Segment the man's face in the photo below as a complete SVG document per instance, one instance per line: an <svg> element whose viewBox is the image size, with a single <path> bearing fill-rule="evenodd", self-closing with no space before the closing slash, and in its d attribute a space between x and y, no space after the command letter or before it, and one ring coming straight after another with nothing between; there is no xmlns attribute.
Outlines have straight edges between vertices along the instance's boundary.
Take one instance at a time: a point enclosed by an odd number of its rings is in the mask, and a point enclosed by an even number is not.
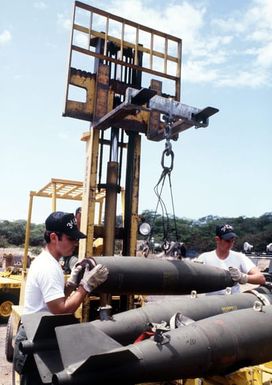
<svg viewBox="0 0 272 385"><path fill-rule="evenodd" d="M220 247L220 249L224 251L228 251L233 247L235 240L235 238L231 238L230 240L225 240L217 236L216 238L218 247Z"/></svg>
<svg viewBox="0 0 272 385"><path fill-rule="evenodd" d="M65 234L62 234L59 238L56 233L54 239L55 251L58 257L65 256L69 256L73 255L75 248L78 244L78 240L71 239L70 237Z"/></svg>

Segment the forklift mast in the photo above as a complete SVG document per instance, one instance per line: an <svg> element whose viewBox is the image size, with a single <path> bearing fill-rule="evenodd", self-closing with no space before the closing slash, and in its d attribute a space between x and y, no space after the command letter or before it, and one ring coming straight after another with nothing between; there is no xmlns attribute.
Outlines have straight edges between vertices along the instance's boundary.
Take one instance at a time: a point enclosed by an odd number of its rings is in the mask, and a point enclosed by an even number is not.
<svg viewBox="0 0 272 385"><path fill-rule="evenodd" d="M115 238L123 241L122 255L136 255L136 249L138 222L138 207L141 143L141 132L154 141L163 138L160 125L160 113L142 110L136 113L135 109L130 111L122 107L128 87L138 90L143 89L143 74L152 75L164 79L170 79L174 84L174 99L179 100L180 89L181 39L148 28L82 3L75 1L72 28L66 98L64 116L90 121L90 132L82 137L86 142L86 167L81 230L87 232L87 241L82 243L80 249L80 258L93 255L93 240L102 235L104 247L103 255L113 255ZM102 229L94 229L94 205L96 189L106 188L106 198L104 224ZM116 203L121 181L125 183L125 206L123 227L116 229ZM160 95L162 85L160 81L151 80L149 88ZM76 96L75 87L85 91L85 101L71 99ZM100 127L98 122L108 114L108 120ZM174 64L175 74L170 73ZM108 157L106 167L104 158ZM112 115L116 109L118 114Z"/></svg>
<svg viewBox="0 0 272 385"><path fill-rule="evenodd" d="M182 42L180 38L155 30L80 2L76 1L74 5L68 67L68 72L65 105L63 116L90 121L90 130L81 139L86 142L86 161L82 205L81 230L87 234L87 239L80 242L79 259L94 256L93 241L99 238L103 238L103 256L113 256L115 251L115 240L121 240L123 256L136 256L138 225L138 210L141 146L141 138L144 134L148 140L155 141L178 139L179 133L192 126L207 127L209 117L217 112L216 108L208 107L203 110L180 103L181 62ZM105 189L105 206L103 223L99 226L94 226L96 192ZM116 227L116 215L121 184L124 188L124 209L122 225ZM168 93L163 92L163 82L167 83ZM167 125L166 121L171 124L171 130L166 133Z"/></svg>

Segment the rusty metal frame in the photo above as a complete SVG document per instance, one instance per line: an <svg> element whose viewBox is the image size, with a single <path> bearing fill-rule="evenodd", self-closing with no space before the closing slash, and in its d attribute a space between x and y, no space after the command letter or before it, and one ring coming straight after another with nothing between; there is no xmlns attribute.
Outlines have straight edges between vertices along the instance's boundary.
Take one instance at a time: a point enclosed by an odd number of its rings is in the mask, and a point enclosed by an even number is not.
<svg viewBox="0 0 272 385"><path fill-rule="evenodd" d="M129 67L158 76L168 79L174 80L176 82L178 95L180 94L180 76L181 60L182 40L177 37L145 26L104 11L100 9L93 7L78 1L76 1L73 22L73 29L81 32L87 34L90 39L90 44L92 38L99 38L103 40L107 43L112 42L120 46L121 50L121 59L116 59L106 56L106 44L104 45L105 49L103 55L95 53L89 49L89 50L82 49L75 44L71 44L71 49L103 60L111 61L121 65ZM137 59L137 52L140 51L150 56L149 59L149 66L147 67L140 66L128 63L122 60L122 50L129 47L135 51L135 56ZM76 13L78 9L84 10L90 13L90 17L89 28L80 25L75 22ZM109 24L112 19L122 25L121 36L117 37L108 34ZM102 32L95 31L92 27L94 15L99 15L105 17L104 31ZM126 41L124 39L125 30L127 26L135 28L135 39L134 43ZM145 47L139 40L139 35L141 31L150 35L150 48ZM163 71L158 71L154 69L154 56L164 60ZM163 49L160 51L154 49L154 41L156 37L163 39ZM169 42L175 43L177 46L176 55L173 54L169 55ZM169 69L168 62L176 64L176 75L171 75Z"/></svg>
<svg viewBox="0 0 272 385"><path fill-rule="evenodd" d="M75 0L73 16L69 58L68 65L68 80L67 84L64 116L70 116L69 109L75 109L83 113L82 119L90 120L85 116L93 114L93 95L92 91L94 87L95 75L87 71L82 71L72 68L73 54L77 52L81 54L85 57L92 57L99 60L104 64L113 63L122 67L135 70L140 73L147 73L165 79L174 81L175 85L175 100L180 100L182 39L145 26L112 14ZM86 102L68 100L69 90L71 85L77 86L86 90ZM117 46L119 50L118 58L107 55L107 49L110 44ZM129 49L134 52L135 62L130 63L125 60L124 52ZM104 53L95 52L93 47L97 39L101 40L104 47ZM81 25L77 19L77 15L84 12L88 17L88 25ZM83 48L77 41L75 37L78 32L87 43ZM118 23L120 26L120 31L115 31L115 36L110 30L111 23ZM125 40L126 31L131 29L135 32L131 41ZM145 66L139 65L137 61L139 52L146 58L145 62ZM99 31L95 30L95 19L104 20L103 26L99 25ZM159 70L154 63L157 59L162 61L162 66L161 64ZM156 40L160 42L156 45Z"/></svg>

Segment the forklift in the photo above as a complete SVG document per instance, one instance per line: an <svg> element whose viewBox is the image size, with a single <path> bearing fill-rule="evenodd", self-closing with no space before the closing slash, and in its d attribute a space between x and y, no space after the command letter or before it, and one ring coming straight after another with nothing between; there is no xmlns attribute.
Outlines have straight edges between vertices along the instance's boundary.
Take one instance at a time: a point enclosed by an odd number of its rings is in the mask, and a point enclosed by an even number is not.
<svg viewBox="0 0 272 385"><path fill-rule="evenodd" d="M83 134L82 139L85 143L86 161L82 195L82 206L81 231L88 235L86 239L80 241L79 259L95 256L94 240L101 239L101 256L115 256L116 241L121 243L122 256L135 257L140 219L138 212L140 181L141 142L143 138L155 142L166 142L162 155L162 163L170 159L169 171L171 171L174 156L171 141L177 141L182 132L192 127L200 128L209 126L209 118L219 111L215 107L197 108L184 104L180 101L181 83L181 62L182 40L176 37L147 27L75 0L72 24L65 105L63 116L88 121L90 125L89 131ZM255 367L248 367L227 376L198 379L179 380L174 383L201 384L213 385L220 384L249 384L254 382L260 385L271 381L271 363ZM95 225L96 209L96 195L104 191L105 204L101 222ZM134 295L120 295L119 312L135 308ZM116 215L123 184L124 188L123 204L124 208L122 225L117 226ZM86 322L92 320L90 301L90 297L82 308L81 321ZM112 304L112 295L100 295L100 310Z"/></svg>

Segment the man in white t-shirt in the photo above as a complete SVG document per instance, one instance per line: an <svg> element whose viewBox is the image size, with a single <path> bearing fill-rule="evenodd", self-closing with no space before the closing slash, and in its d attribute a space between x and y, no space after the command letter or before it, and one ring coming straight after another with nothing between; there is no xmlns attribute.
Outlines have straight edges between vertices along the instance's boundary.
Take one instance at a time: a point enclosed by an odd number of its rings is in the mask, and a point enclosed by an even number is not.
<svg viewBox="0 0 272 385"><path fill-rule="evenodd" d="M197 260L200 262L217 267L227 270L229 270L233 281L238 282L231 289L231 293L240 293L240 284L244 284L248 283L261 285L265 283L265 277L250 259L242 253L231 250L237 237L232 226L225 224L216 227L216 234L215 238L216 244L216 249L212 251L200 254ZM225 290L208 293L208 295L215 294L226 294Z"/></svg>
<svg viewBox="0 0 272 385"><path fill-rule="evenodd" d="M106 267L100 264L93 267L90 271L88 267L84 271L83 277L78 284L79 273L83 270L81 265L75 266L72 270L70 277L65 284L63 272L58 260L64 255L72 255L74 250L80 239L86 238L86 235L79 231L74 213L66 213L58 211L49 215L45 222L46 230L44 235L46 246L39 256L33 261L28 272L25 290L24 314L48 311L54 314L59 314L74 313L87 295L106 280L108 275L108 271ZM23 325L21 325L16 337L14 355L14 368L21 376L21 384L32 385L38 385L42 383L33 358L26 360L26 356L19 351L19 343L26 338Z"/></svg>

